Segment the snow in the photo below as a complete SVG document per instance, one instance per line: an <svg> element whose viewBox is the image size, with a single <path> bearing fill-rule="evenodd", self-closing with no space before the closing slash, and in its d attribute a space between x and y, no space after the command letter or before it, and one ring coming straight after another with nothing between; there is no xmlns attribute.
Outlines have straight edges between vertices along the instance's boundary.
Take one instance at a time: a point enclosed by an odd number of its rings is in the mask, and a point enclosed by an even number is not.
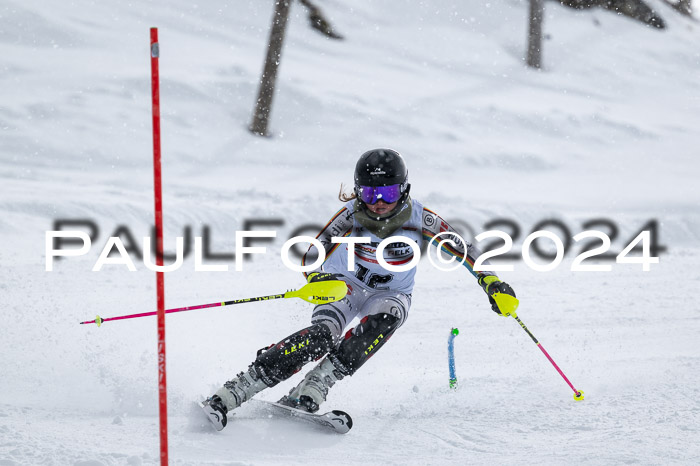
<svg viewBox="0 0 700 466"><path fill-rule="evenodd" d="M303 285L300 275L285 269L277 255L283 242L301 224L323 225L341 205L334 200L341 182L349 185L356 157L369 148L387 146L402 151L408 163L413 196L450 221L463 221L477 235L491 219L513 219L521 229L515 252L538 221L559 218L575 235L592 219L608 218L620 228L610 251L619 252L648 220L657 219L661 244L668 248L647 273L638 265L614 264L608 273L571 272L570 267L581 246L575 245L555 271L540 273L515 260L515 271L500 273L520 297L519 316L586 399L581 403L515 321L493 315L480 288L466 272L437 273L425 259L419 268L410 318L385 347L354 376L336 384L323 408L347 410L354 418L354 429L345 436L329 435L287 420L268 419L252 405L241 407L221 434L199 427L190 406L250 364L256 351L307 325L311 306L301 301L283 300L171 315L166 319L170 457L172 464L537 464L697 464L700 460L700 312L697 301L700 224L697 147L700 118L700 61L698 24L675 13L659 0L650 1L669 26L662 32L600 10L576 11L546 3L544 71L524 68L527 1L394 2L325 0L319 4L346 41L329 41L308 27L305 9L293 3L268 138L253 137L248 131L272 13L272 2L74 2L5 1L0 7L0 207L2 318L0 350L0 464L139 465L159 462L155 318L106 323L101 327L76 325L83 320L154 310L155 278L139 260L136 273L118 265L90 271L109 235L124 224L137 240L148 235L153 216L148 27L159 26L166 250L188 225L197 237L210 225L213 252L234 252L234 236L247 219L282 219L277 238L238 273L230 260L228 272L194 272L193 257L165 278L167 308L276 293ZM57 219L90 219L100 227L89 255L57 261L53 272L45 272L45 235ZM448 389L447 340L452 326L461 329L455 347L459 391ZM299 380L300 375L259 395L263 399L276 400Z"/></svg>

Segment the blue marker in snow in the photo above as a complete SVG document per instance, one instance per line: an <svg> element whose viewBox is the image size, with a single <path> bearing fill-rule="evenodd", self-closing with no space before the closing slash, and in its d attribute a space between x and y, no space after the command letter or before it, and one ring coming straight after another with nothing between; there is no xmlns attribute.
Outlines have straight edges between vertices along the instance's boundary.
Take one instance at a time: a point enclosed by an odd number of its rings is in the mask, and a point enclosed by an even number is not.
<svg viewBox="0 0 700 466"><path fill-rule="evenodd" d="M449 383L451 389L457 389L457 381L455 368L454 349L454 338L459 334L459 330L456 328L452 328L450 335L448 339L448 359L450 380Z"/></svg>

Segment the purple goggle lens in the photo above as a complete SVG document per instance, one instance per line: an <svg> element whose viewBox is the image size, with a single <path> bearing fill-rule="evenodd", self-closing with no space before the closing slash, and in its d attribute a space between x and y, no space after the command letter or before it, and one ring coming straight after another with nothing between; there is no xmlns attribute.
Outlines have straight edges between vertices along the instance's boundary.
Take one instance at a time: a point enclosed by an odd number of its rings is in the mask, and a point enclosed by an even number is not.
<svg viewBox="0 0 700 466"><path fill-rule="evenodd" d="M371 187L372 186L360 186L359 192L360 198L364 203L372 205L381 200L388 204L396 202L402 197L401 184L395 184L395 185Z"/></svg>

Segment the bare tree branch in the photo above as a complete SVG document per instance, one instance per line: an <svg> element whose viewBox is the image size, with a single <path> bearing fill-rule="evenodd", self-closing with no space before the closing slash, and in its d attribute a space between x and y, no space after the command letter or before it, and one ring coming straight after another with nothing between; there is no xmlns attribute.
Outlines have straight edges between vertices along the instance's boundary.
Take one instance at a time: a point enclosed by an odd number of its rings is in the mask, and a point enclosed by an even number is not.
<svg viewBox="0 0 700 466"><path fill-rule="evenodd" d="M332 26L325 17L320 9L309 0L299 0L301 4L305 6L309 11L309 19L311 27L315 29L330 38L338 40L342 40L344 37L334 31Z"/></svg>
<svg viewBox="0 0 700 466"><path fill-rule="evenodd" d="M679 13L683 15L694 19L692 15L692 9L691 0L678 0L675 2L668 0L663 1L670 6Z"/></svg>
<svg viewBox="0 0 700 466"><path fill-rule="evenodd" d="M665 23L661 17L648 5L643 0L556 0L561 4L568 7L576 9L586 9L596 7L600 7L629 17L651 26L661 29L665 29Z"/></svg>

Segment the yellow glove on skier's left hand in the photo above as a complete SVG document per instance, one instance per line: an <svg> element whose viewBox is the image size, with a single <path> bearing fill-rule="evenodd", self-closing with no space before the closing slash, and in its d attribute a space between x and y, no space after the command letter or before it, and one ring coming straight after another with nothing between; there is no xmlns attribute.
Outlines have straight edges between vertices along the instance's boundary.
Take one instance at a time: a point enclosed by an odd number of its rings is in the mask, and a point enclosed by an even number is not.
<svg viewBox="0 0 700 466"><path fill-rule="evenodd" d="M479 276L478 281L479 285L483 288L487 295L488 295L492 310L498 314L503 315L496 302L492 296L496 293L501 293L506 294L515 298L516 296L514 291L510 285L504 282L500 281L498 277L493 275L487 275L485 276Z"/></svg>

